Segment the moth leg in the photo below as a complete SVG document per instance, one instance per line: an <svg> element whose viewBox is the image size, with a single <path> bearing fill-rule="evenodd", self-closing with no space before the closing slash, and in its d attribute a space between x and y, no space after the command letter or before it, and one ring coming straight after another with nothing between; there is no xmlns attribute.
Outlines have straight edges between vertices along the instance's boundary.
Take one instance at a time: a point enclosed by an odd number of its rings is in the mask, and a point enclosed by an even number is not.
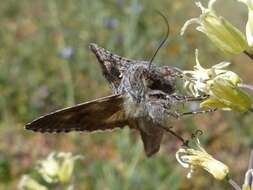
<svg viewBox="0 0 253 190"><path fill-rule="evenodd" d="M191 96L187 96L177 95L175 94L170 96L180 102L186 102L197 101L201 101L205 100L209 97L208 95L196 96L197 97Z"/></svg>
<svg viewBox="0 0 253 190"><path fill-rule="evenodd" d="M169 115L177 119L183 114L181 114L175 111L174 112L166 110L167 115Z"/></svg>
<svg viewBox="0 0 253 190"><path fill-rule="evenodd" d="M205 110L198 110L187 112L181 113L180 116L191 115L202 114L209 113L217 111L217 109L209 109Z"/></svg>
<svg viewBox="0 0 253 190"><path fill-rule="evenodd" d="M158 127L162 128L162 129L168 133L169 133L174 136L179 140L182 142L182 146L188 146L189 140L185 140L184 138L174 131L171 129L174 127L166 127L162 125L158 124Z"/></svg>

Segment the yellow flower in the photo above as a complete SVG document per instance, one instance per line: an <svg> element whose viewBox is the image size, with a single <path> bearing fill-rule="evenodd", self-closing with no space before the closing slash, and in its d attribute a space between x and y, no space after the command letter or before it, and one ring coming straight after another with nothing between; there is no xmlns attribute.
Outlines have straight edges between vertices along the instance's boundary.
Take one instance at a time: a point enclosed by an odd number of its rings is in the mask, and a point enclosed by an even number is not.
<svg viewBox="0 0 253 190"><path fill-rule="evenodd" d="M235 73L231 71L224 69L231 64L228 62L222 62L207 69L203 68L200 64L198 58L198 51L197 49L195 54L196 58L196 64L193 71L183 71L185 78L185 87L189 92L195 96L198 96L202 94L209 95L209 99L206 100L200 104L200 107L216 108L226 110L231 110L239 112L246 112L250 109L252 105L252 101L249 95L245 92L241 90L239 86L242 82L241 78Z"/></svg>
<svg viewBox="0 0 253 190"><path fill-rule="evenodd" d="M178 161L182 166L186 168L190 168L190 171L187 176L189 179L192 175L192 174L196 169L201 168L209 172L214 178L218 180L222 180L226 178L227 177L229 173L229 169L226 165L219 161L215 159L209 154L204 150L200 144L199 139L196 139L196 143L197 147L196 149L190 148L182 148L177 151L176 156L176 157Z"/></svg>
<svg viewBox="0 0 253 190"><path fill-rule="evenodd" d="M56 159L56 153L54 152L50 154L49 155L45 160L39 161L39 163L37 167L38 172L39 172L45 181L49 183L54 183L58 181L58 175L59 167L60 167Z"/></svg>
<svg viewBox="0 0 253 190"><path fill-rule="evenodd" d="M208 8L203 7L201 3L197 1L196 5L201 9L202 13L199 18L193 18L187 21L184 25L181 30L181 35L183 35L188 26L195 23L199 25L196 29L201 32L205 34L214 44L216 46L227 55L233 55L238 54L242 52L248 48L247 42L244 35L235 27L229 22L225 19L223 17L217 16L213 8L213 4L217 1L215 0L210 0L208 6Z"/></svg>
<svg viewBox="0 0 253 190"><path fill-rule="evenodd" d="M23 190L48 190L48 188L40 184L29 176L28 175L24 175L21 179L20 183L19 181L18 189Z"/></svg>
<svg viewBox="0 0 253 190"><path fill-rule="evenodd" d="M225 110L231 110L239 112L246 112L250 110L252 105L252 101L249 95L241 90L238 86L235 85L230 81L220 77L218 77L214 79L212 84L210 88L211 92L211 98L205 101L200 104L201 107L217 108Z"/></svg>
<svg viewBox="0 0 253 190"><path fill-rule="evenodd" d="M74 156L70 153L64 153L62 152L57 154L54 152L47 157L47 159L40 161L38 167L37 166L38 171L46 182L50 183L54 183L58 182L65 183L69 181L70 181L73 172L75 160L77 159L81 159L83 157L79 156Z"/></svg>
<svg viewBox="0 0 253 190"><path fill-rule="evenodd" d="M71 178L74 168L74 164L75 160L84 158L81 156L74 156L70 153L59 153L58 156L59 157L61 161L61 165L59 169L58 176L59 176L59 180L63 183L64 183L68 182Z"/></svg>
<svg viewBox="0 0 253 190"><path fill-rule="evenodd" d="M214 79L218 77L225 79L231 82L235 85L236 85L242 81L238 75L231 71L223 69L231 64L228 62L222 62L213 66L210 68L206 69L202 67L199 61L198 56L198 51L196 48L195 55L196 61L196 65L194 66L194 70L190 71L184 71L183 73L185 74L186 78L185 77L186 80L185 85L186 89L190 90L191 93L196 96L200 95L202 93L210 95L210 87L213 82Z"/></svg>

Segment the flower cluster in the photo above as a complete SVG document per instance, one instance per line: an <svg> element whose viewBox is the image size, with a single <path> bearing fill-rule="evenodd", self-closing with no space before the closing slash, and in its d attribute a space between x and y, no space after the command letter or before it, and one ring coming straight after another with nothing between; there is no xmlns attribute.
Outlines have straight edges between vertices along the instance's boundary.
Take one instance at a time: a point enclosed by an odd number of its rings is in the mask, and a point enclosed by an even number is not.
<svg viewBox="0 0 253 190"><path fill-rule="evenodd" d="M252 101L248 94L241 89L240 85L242 82L241 78L235 73L225 69L231 63L227 62L222 62L213 66L207 70L200 65L198 58L198 51L196 51L196 64L193 71L185 71L186 79L185 86L195 97L201 94L210 95L209 99L201 103L200 107L216 108L226 110L231 110L239 112L246 112L250 110L252 105ZM228 55L234 55L243 52L251 52L251 47L253 43L253 35L252 37L253 29L253 1L249 0L240 0L248 6L249 12L249 19L246 28L247 39L241 32L224 18L217 15L213 7L216 0L210 0L207 9L199 2L195 4L200 8L202 12L199 18L194 18L187 21L181 29L181 34L184 34L189 25L194 23L198 24L197 30L203 33L223 52Z"/></svg>
<svg viewBox="0 0 253 190"><path fill-rule="evenodd" d="M49 184L56 184L58 183L63 184L67 184L71 179L73 172L74 168L74 164L77 159L81 159L84 157L77 155L79 156L74 156L70 153L66 153L62 152L58 153L53 152L44 160L39 161L36 167L37 171L45 182ZM47 187L41 184L28 175L24 175L21 180L19 184L19 189L24 190L47 190Z"/></svg>
<svg viewBox="0 0 253 190"><path fill-rule="evenodd" d="M200 104L201 107L216 108L226 110L231 110L239 112L245 112L251 109L252 103L250 96L245 92L241 90L239 86L242 82L242 79L235 73L225 69L231 64L228 62L222 62L211 67L207 69L203 68L200 63L198 57L198 52L196 49L196 64L193 71L184 71L186 81L185 82L185 86L194 96L198 96L202 94L208 95L211 97Z"/></svg>
<svg viewBox="0 0 253 190"><path fill-rule="evenodd" d="M205 68L201 66L198 56L198 51L197 49L195 54L196 60L196 64L193 70L183 71L185 82L185 89L191 94L195 96L208 95L208 99L204 100L199 107L203 107L242 112L252 111L252 101L250 96L240 88L246 87L250 90L253 89L250 85L246 85L242 83L242 79L234 72L227 69L230 64L229 62L222 62L213 66L210 68ZM181 29L181 34L184 34L189 25L194 24L198 24L196 30L204 33L212 43L228 56L239 54L243 52L253 60L253 0L237 0L243 3L248 7L248 20L246 26L246 35L245 35L228 21L224 17L218 16L214 8L214 4L217 0L209 0L208 6L206 9L199 1L195 4L201 9L201 13L199 17L188 20ZM196 169L201 168L209 172L215 179L220 180L226 179L235 189L240 190L241 189L233 180L229 178L229 169L226 165L212 157L211 155L207 153L201 145L197 137L194 142L194 147L190 146L186 146L178 150L176 154L176 158L181 165L186 168L191 168L187 176L187 177L191 177L193 173ZM249 169L245 175L245 180L241 190L253 190L253 169Z"/></svg>
<svg viewBox="0 0 253 190"><path fill-rule="evenodd" d="M227 55L233 55L238 54L248 49L248 45L245 37L239 30L223 17L217 15L213 7L213 6L216 1L217 0L210 0L208 6L208 8L206 8L199 2L195 3L201 9L202 13L199 18L194 18L187 21L184 25L181 30L181 34L183 35L190 24L198 24L197 30L205 34L214 44L216 46Z"/></svg>
<svg viewBox="0 0 253 190"><path fill-rule="evenodd" d="M73 174L74 164L75 160L83 158L80 156L74 156L70 153L64 153L62 152L57 154L53 151L46 159L39 162L37 168L38 172L40 173L44 180L48 182L49 183L53 183L60 182L64 183L68 182L71 178L72 172Z"/></svg>
<svg viewBox="0 0 253 190"><path fill-rule="evenodd" d="M246 26L246 34L244 35L239 29L232 25L229 21L222 17L217 15L214 9L214 4L217 0L210 0L206 9L200 2L195 3L202 11L201 15L197 18L193 18L187 21L184 25L181 30L181 34L184 34L189 25L194 24L198 24L196 29L201 32L205 34L214 44L217 47L228 56L233 55L240 54L238 53L245 52L251 54L253 53L253 0L237 0L243 3L248 7L248 20Z"/></svg>

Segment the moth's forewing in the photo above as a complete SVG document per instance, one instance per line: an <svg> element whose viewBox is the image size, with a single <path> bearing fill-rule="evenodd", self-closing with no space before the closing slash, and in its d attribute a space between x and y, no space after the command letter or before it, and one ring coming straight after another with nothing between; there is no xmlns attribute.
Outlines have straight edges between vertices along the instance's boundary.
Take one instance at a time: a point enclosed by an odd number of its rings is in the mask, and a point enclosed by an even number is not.
<svg viewBox="0 0 253 190"><path fill-rule="evenodd" d="M118 55L114 54L103 48L98 46L97 44L92 43L88 46L91 50L96 56L102 70L102 72L107 81L109 82L115 92L117 93L117 90L121 82L122 76L123 73L129 68L131 64L135 63L136 61L122 57Z"/></svg>
<svg viewBox="0 0 253 190"><path fill-rule="evenodd" d="M123 97L120 95L114 95L98 99L93 101L87 102L53 112L38 118L33 121L25 126L26 129L41 132L59 132L82 131L86 131L88 132L100 130L105 130L117 128L121 128L129 124L128 123L125 117L125 113L123 107Z"/></svg>

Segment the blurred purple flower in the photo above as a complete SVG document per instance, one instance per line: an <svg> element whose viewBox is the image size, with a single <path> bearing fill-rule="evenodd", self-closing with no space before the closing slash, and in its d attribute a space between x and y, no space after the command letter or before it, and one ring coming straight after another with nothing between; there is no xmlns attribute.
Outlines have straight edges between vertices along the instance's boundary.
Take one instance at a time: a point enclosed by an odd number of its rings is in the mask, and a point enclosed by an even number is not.
<svg viewBox="0 0 253 190"><path fill-rule="evenodd" d="M125 40L123 35L121 34L120 34L116 36L116 43L119 45L123 45L124 44L124 40Z"/></svg>
<svg viewBox="0 0 253 190"><path fill-rule="evenodd" d="M105 17L103 20L103 25L107 28L112 30L118 27L119 24L118 19L114 18Z"/></svg>
<svg viewBox="0 0 253 190"><path fill-rule="evenodd" d="M141 3L135 2L134 2L131 7L131 11L135 14L140 14L143 10L143 5Z"/></svg>
<svg viewBox="0 0 253 190"><path fill-rule="evenodd" d="M74 56L75 52L75 49L71 47L65 47L67 48L63 48L60 53L60 56L65 59L70 59Z"/></svg>

